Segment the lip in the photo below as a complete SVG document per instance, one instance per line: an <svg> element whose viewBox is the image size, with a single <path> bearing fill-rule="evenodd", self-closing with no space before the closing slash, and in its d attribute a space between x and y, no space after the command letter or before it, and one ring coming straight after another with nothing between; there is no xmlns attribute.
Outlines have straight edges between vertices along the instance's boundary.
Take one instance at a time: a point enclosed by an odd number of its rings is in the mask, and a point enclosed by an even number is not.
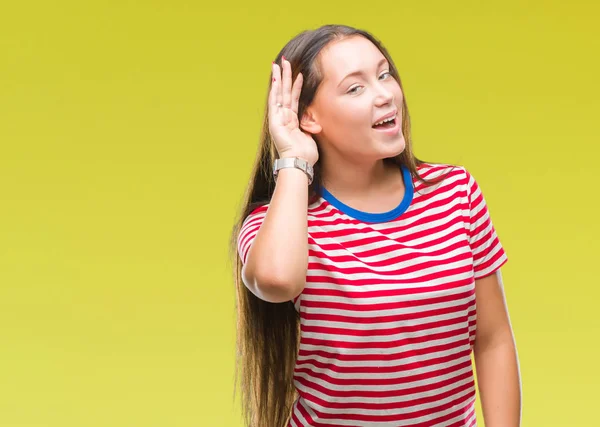
<svg viewBox="0 0 600 427"><path fill-rule="evenodd" d="M396 115L397 115L397 110L395 110L379 118L373 122L373 126L374 125L379 122L386 119L393 117Z"/></svg>
<svg viewBox="0 0 600 427"><path fill-rule="evenodd" d="M400 120L396 116L395 124L392 128L388 128L380 129L373 128L371 129L377 132L385 135L394 136L398 134L400 130Z"/></svg>

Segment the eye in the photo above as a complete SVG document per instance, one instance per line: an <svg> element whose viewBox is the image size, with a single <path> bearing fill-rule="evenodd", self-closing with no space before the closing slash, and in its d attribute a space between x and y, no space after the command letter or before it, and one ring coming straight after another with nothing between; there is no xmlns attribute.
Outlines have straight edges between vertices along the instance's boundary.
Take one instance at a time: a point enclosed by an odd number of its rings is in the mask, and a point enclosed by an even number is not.
<svg viewBox="0 0 600 427"><path fill-rule="evenodd" d="M350 89L347 93L349 94L353 94L357 93L357 89L358 89L362 86L358 85L360 86L355 86ZM387 78L391 77L391 73L388 71L386 71L379 76L381 80L381 77L386 75L389 76L385 78Z"/></svg>

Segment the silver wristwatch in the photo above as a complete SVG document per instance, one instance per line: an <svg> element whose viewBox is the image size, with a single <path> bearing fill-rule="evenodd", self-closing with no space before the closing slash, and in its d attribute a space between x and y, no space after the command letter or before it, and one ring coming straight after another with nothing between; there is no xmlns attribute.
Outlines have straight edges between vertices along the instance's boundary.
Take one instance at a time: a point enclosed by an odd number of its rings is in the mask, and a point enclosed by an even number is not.
<svg viewBox="0 0 600 427"><path fill-rule="evenodd" d="M278 171L283 168L293 167L302 170L308 177L309 181L309 185L312 183L314 174L313 168L306 160L296 157L291 157L289 158L279 158L274 161L273 170L273 174L276 180L278 173Z"/></svg>

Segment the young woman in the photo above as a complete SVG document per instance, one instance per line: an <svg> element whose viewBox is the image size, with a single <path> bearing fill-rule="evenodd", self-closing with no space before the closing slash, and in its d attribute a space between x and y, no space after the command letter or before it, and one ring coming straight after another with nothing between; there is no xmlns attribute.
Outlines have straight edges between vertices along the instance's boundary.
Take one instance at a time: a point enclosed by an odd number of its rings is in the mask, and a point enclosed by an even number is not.
<svg viewBox="0 0 600 427"><path fill-rule="evenodd" d="M511 427L520 425L520 381L515 346L502 290L500 268L507 260L477 182L464 167L422 162L412 153L409 114L398 71L385 48L370 33L345 26L329 25L299 34L282 49L273 65L261 145L242 211L231 240L236 264L239 369L246 424L253 427L322 426L475 426L475 385L471 354L474 358L486 427Z"/></svg>

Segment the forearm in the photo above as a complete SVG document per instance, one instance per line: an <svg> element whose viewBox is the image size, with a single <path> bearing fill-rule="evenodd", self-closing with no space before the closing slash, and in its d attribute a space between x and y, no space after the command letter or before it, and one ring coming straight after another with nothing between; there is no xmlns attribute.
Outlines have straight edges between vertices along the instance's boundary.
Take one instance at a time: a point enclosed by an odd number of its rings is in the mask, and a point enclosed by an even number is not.
<svg viewBox="0 0 600 427"><path fill-rule="evenodd" d="M308 198L308 178L302 171L292 168L285 168L280 170L275 189L269 205L269 209L249 251L245 274L246 279L252 283L253 291L260 298L273 302L287 301L302 292L306 276L308 260L307 210Z"/></svg>
<svg viewBox="0 0 600 427"><path fill-rule="evenodd" d="M519 427L521 418L521 388L518 361L515 343L511 335L507 334L505 338L493 343L476 342L474 350L475 361L479 392L486 427Z"/></svg>

